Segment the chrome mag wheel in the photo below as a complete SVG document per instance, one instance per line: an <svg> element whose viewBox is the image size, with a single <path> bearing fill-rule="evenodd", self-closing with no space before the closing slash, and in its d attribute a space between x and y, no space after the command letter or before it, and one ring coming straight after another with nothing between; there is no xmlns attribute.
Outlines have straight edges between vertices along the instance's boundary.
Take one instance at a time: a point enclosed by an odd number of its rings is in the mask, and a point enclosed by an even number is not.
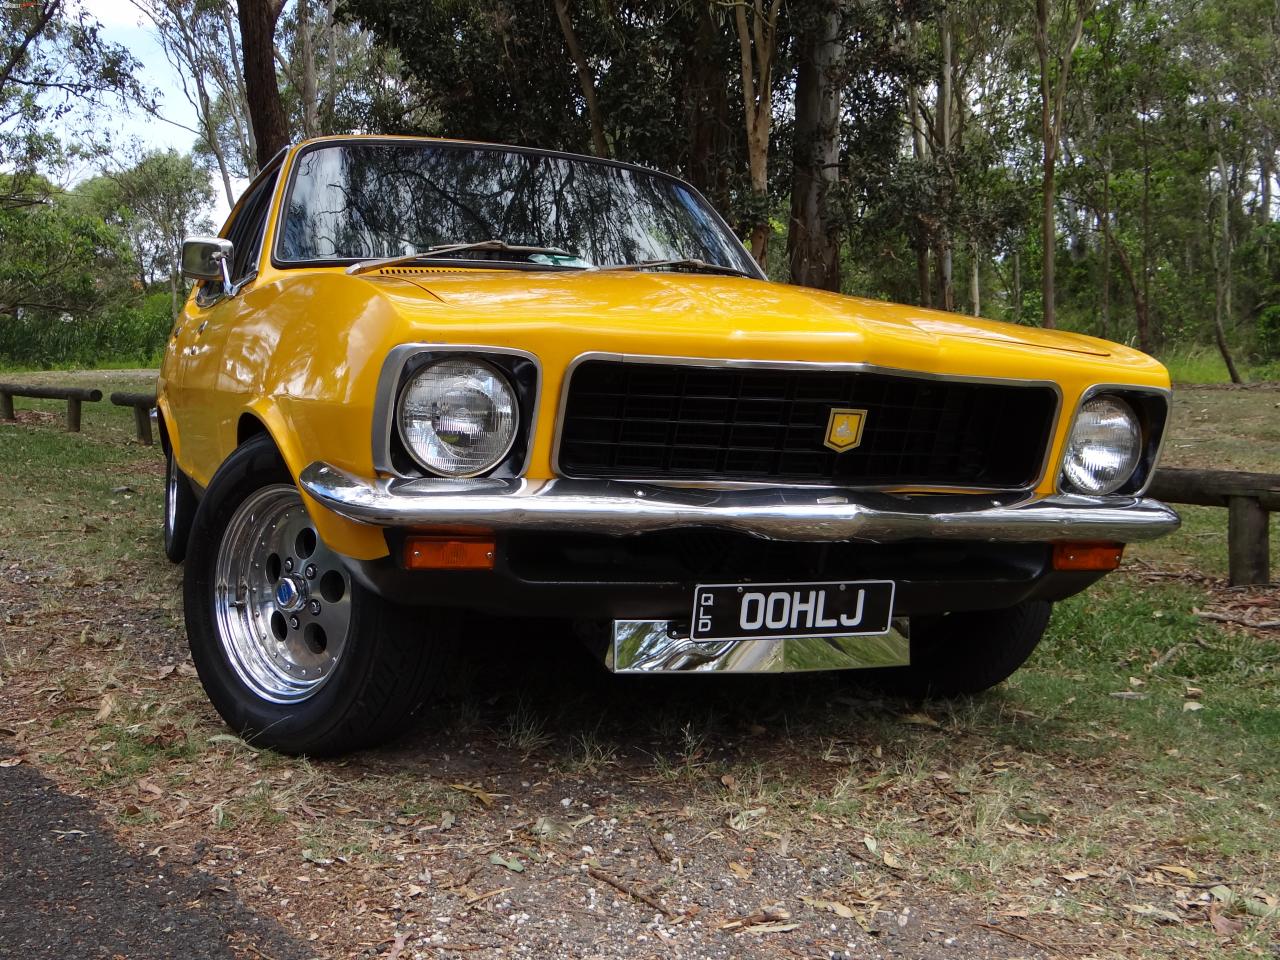
<svg viewBox="0 0 1280 960"><path fill-rule="evenodd" d="M339 557L321 542L295 487L289 484L271 484L254 491L237 507L221 539L215 564L214 607L217 636L228 661L240 679L258 696L275 703L296 703L312 697L336 671L349 637L351 618L351 580Z"/></svg>

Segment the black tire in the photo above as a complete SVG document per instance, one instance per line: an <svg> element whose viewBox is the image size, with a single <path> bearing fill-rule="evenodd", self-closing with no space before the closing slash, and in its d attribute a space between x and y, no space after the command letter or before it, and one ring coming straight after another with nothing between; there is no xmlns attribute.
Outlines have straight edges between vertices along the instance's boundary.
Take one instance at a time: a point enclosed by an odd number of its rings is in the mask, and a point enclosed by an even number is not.
<svg viewBox="0 0 1280 960"><path fill-rule="evenodd" d="M888 693L912 699L941 698L975 695L998 685L1024 664L1039 643L1048 624L1052 605L1046 601L1027 601L1007 609L953 613L940 616L912 618L910 622L911 666L862 672L855 675L862 683Z"/></svg>
<svg viewBox="0 0 1280 960"><path fill-rule="evenodd" d="M185 558L191 529L197 511L198 503L190 481L177 465L171 449L166 451L166 468L163 531L163 547L165 555L172 563L181 563Z"/></svg>
<svg viewBox="0 0 1280 960"><path fill-rule="evenodd" d="M196 516L184 581L185 616L190 648L202 685L224 721L248 742L290 754L333 755L380 744L404 732L426 699L446 681L456 648L456 622L434 612L409 611L381 599L348 576L343 597L350 600L349 619L340 651L319 688L292 702L273 702L247 681L242 659L234 664L229 630L217 617L220 608L227 618L242 616L251 627L248 613L226 613L227 603L219 608L215 588L219 552L239 507L264 489L297 491L269 436L261 435L246 442L228 458L210 483Z"/></svg>

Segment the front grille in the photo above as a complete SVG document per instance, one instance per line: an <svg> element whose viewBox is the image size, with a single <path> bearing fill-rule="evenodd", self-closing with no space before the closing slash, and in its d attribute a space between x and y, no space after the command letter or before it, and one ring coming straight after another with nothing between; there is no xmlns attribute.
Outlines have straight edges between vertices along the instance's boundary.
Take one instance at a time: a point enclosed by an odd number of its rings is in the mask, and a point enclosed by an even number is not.
<svg viewBox="0 0 1280 960"><path fill-rule="evenodd" d="M568 477L713 480L851 485L924 485L1014 488L1034 485L1040 474L1057 408L1057 391L1046 385L951 381L878 372L767 367L747 368L592 360L581 362L572 373L563 415L558 452L559 472ZM839 454L823 443L832 407L867 410L861 445Z"/></svg>

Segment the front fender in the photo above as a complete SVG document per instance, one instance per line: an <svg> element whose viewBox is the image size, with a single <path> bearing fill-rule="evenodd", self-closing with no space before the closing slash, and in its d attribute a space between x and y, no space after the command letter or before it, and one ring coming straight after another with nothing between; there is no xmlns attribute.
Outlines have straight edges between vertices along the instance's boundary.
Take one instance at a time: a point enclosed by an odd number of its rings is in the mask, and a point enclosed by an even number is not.
<svg viewBox="0 0 1280 960"><path fill-rule="evenodd" d="M382 528L344 518L323 506L299 486L305 504L320 537L330 548L352 559L371 560L386 556L389 552ZM271 438L295 483L303 470L315 458L306 456L304 438L309 435L311 417L298 417L298 411L287 409L300 403L296 400L285 404L264 398L250 405L246 415L253 417Z"/></svg>

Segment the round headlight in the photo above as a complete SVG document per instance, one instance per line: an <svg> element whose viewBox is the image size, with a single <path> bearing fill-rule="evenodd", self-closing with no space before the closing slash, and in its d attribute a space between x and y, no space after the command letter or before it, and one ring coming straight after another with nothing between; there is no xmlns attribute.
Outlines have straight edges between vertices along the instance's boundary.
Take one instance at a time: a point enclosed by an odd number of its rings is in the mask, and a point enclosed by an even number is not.
<svg viewBox="0 0 1280 960"><path fill-rule="evenodd" d="M451 358L436 361L415 375L403 389L398 406L398 421L401 438L410 454L422 467L440 476L459 478L476 476L494 467L508 454L515 440L518 428L518 403L510 383L496 368L481 360L465 358Z"/></svg>
<svg viewBox="0 0 1280 960"><path fill-rule="evenodd" d="M1111 396L1098 396L1087 401L1080 410L1068 440L1062 471L1064 480L1076 492L1093 495L1106 495L1120 488L1130 479L1139 462L1142 445L1142 432L1133 408L1122 399Z"/></svg>

